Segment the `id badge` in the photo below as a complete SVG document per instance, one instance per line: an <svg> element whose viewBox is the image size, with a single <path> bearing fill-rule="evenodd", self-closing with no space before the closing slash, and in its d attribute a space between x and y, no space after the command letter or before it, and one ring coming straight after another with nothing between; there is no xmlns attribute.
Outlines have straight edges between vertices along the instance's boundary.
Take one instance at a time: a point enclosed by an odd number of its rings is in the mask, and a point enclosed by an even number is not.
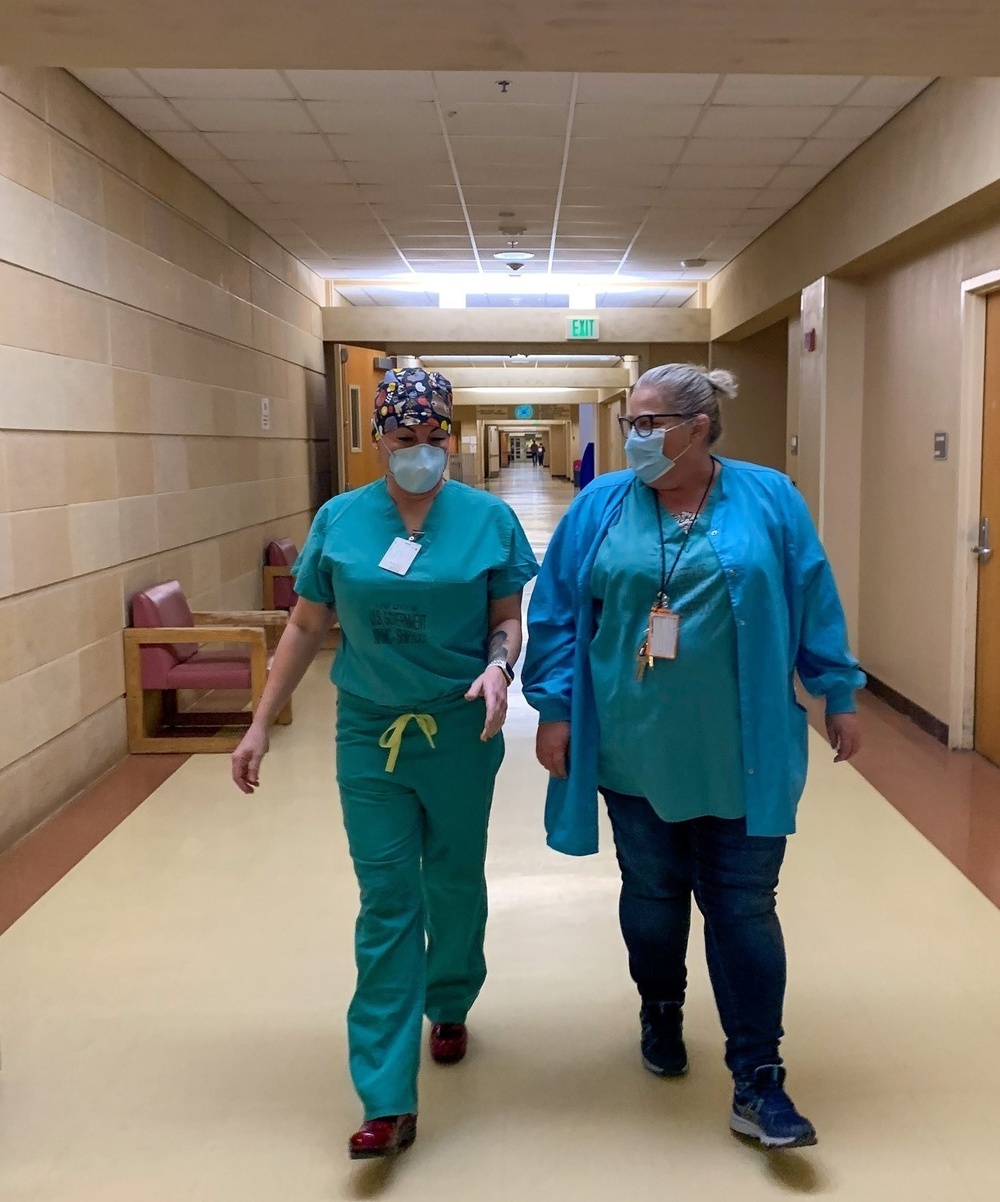
<svg viewBox="0 0 1000 1202"><path fill-rule="evenodd" d="M381 568L400 576L405 576L410 569L421 548L418 542L396 537L378 565Z"/></svg>
<svg viewBox="0 0 1000 1202"><path fill-rule="evenodd" d="M648 653L654 659L674 660L677 654L679 630L679 616L671 610L663 608L654 608L650 614L648 641Z"/></svg>

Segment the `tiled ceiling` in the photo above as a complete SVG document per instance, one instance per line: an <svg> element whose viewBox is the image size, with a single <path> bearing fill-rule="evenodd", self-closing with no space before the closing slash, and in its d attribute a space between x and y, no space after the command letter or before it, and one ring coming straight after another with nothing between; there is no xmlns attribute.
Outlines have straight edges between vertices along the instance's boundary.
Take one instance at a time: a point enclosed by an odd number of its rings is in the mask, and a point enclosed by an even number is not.
<svg viewBox="0 0 1000 1202"><path fill-rule="evenodd" d="M831 76L651 75L302 70L88 69L75 74L322 277L375 283L404 273L510 275L507 267L492 256L512 242L535 256L522 270L527 295L534 289L529 277L550 272L669 282L709 279L930 83L928 79ZM625 290L605 296L605 304L677 304L679 294L662 291L658 301ZM388 290L368 287L353 303L400 303ZM408 303L435 304L435 289L430 287ZM684 270L681 260L705 259L705 266ZM526 228L517 236L501 233L500 225Z"/></svg>

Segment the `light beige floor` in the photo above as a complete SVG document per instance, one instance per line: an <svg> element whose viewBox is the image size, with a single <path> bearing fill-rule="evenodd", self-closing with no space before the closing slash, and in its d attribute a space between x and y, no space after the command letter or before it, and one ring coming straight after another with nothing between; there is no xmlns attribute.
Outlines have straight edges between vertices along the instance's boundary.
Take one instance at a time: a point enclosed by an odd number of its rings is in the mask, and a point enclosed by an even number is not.
<svg viewBox="0 0 1000 1202"><path fill-rule="evenodd" d="M474 1016L473 1050L463 1067L424 1070L419 1143L395 1166L349 1164L343 1146L359 1115L345 1069L344 1014L352 984L351 938L356 896L332 779L332 693L318 664L302 689L293 727L277 732L261 795L246 801L229 786L224 758L194 758L0 940L0 1199L7 1202L309 1202L389 1196L424 1202L606 1199L753 1202L805 1193L858 1202L995 1202L999 1196L1000 914L850 768L834 768L818 741L800 832L792 844L780 894L791 962L786 1045L793 1095L820 1128L820 1148L768 1157L732 1139L724 1123L730 1094L700 945L694 941L688 1029L693 1072L683 1083L658 1082L640 1069L636 1044L636 1007L616 924L616 870L608 839L599 858L573 861L546 851L540 834L544 775L532 760L532 716L516 697L496 805L491 850L490 980ZM541 547L568 489L523 508L532 539Z"/></svg>

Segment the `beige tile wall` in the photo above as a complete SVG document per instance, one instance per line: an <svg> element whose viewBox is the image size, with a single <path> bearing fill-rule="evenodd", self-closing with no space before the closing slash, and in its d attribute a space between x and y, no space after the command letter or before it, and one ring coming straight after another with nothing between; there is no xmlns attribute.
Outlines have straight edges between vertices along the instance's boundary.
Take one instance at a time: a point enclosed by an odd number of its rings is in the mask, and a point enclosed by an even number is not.
<svg viewBox="0 0 1000 1202"><path fill-rule="evenodd" d="M311 512L329 493L330 480L321 329L322 281L72 77L60 70L0 68L0 847L8 845L120 758L125 750L121 633L133 592L160 579L179 578L196 609L259 607L262 549L271 536L304 537ZM270 398L271 430L261 431L260 398Z"/></svg>

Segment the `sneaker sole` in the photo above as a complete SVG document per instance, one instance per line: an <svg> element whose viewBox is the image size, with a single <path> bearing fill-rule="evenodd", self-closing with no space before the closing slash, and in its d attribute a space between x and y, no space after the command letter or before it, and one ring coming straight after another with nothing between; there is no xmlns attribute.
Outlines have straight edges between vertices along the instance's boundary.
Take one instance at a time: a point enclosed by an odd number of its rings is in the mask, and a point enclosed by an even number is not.
<svg viewBox="0 0 1000 1202"><path fill-rule="evenodd" d="M681 1071L669 1072L654 1064L644 1057L642 1059L643 1067L652 1074L658 1077L666 1079L679 1079L689 1074L689 1065L685 1064Z"/></svg>
<svg viewBox="0 0 1000 1202"><path fill-rule="evenodd" d="M770 1137L756 1124L734 1113L730 1117L729 1123L732 1131L736 1134L754 1139L767 1149L784 1150L806 1147L817 1146L818 1139L815 1133L807 1133L800 1136L781 1139Z"/></svg>

